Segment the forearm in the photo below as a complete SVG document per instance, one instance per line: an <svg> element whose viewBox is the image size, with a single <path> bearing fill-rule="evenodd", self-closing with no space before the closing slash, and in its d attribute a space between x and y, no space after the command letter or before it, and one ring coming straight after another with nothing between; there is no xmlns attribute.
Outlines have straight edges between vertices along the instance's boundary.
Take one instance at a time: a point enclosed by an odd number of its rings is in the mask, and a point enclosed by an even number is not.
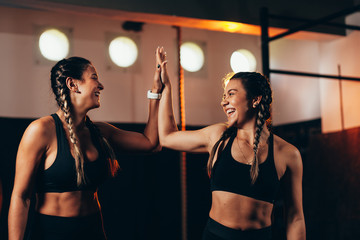
<svg viewBox="0 0 360 240"><path fill-rule="evenodd" d="M287 224L287 239L290 240L305 240L306 238L306 234L305 223L304 218L299 218L297 219L292 221Z"/></svg>
<svg viewBox="0 0 360 240"><path fill-rule="evenodd" d="M24 237L25 230L27 222L29 207L30 203L30 199L24 199L20 197L16 196L12 196L9 211L8 220L8 224L9 240L22 240Z"/></svg>
<svg viewBox="0 0 360 240"><path fill-rule="evenodd" d="M161 101L160 100L159 113L159 137L161 145L165 146L166 148L166 138L169 134L178 130L175 120L173 110L171 83L167 83L164 88Z"/></svg>
<svg viewBox="0 0 360 240"><path fill-rule="evenodd" d="M159 104L159 100L155 99L150 99L149 108L149 115L147 124L144 131L144 134L149 140L153 149L156 149L159 145L158 125L158 120ZM151 91L155 92L154 90Z"/></svg>

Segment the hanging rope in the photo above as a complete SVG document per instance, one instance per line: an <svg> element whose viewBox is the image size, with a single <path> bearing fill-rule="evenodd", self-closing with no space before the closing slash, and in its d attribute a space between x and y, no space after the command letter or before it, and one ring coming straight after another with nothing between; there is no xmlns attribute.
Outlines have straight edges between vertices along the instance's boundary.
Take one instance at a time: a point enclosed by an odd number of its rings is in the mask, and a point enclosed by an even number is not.
<svg viewBox="0 0 360 240"><path fill-rule="evenodd" d="M187 198L186 163L186 153L181 151L180 158L180 167L181 189L181 200L182 222L181 220L182 226L182 240L187 240ZM181 57L180 53L181 41L182 36L181 35L181 27L176 27L177 40L178 60L178 68L179 90L179 105L180 125L181 131L184 131L186 127L185 122L185 104L184 83L184 74L183 69L181 65Z"/></svg>

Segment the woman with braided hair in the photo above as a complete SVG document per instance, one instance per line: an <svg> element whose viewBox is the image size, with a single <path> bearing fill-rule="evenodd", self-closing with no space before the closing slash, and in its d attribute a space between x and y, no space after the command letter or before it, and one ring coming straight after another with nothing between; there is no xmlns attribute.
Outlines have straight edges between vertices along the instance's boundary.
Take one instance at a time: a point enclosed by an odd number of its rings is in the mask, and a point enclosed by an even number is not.
<svg viewBox="0 0 360 240"><path fill-rule="evenodd" d="M158 138L158 111L160 95L162 84L159 77L160 69L156 68L152 89L148 96L151 100L149 106L149 117L144 133L125 131L103 122L93 123L87 115L88 111L100 107L100 93L104 88L93 65L88 60L78 57L72 57L58 62L51 70L51 85L60 109L56 113L36 120L29 125L24 134L20 143L17 156L15 180L9 212L9 239L23 239L28 215L31 193L35 190L37 198L34 221L31 227L31 239L41 240L74 239L101 240L106 239L102 224L102 219L97 194L97 188L108 175L114 175L119 167L112 149L131 152L152 152L160 149ZM157 48L156 55L158 63L162 48Z"/></svg>
<svg viewBox="0 0 360 240"><path fill-rule="evenodd" d="M203 234L203 240L267 240L272 238L271 223L274 200L280 187L280 181L284 187L287 224L287 239L292 240L299 239L305 239L305 226L302 205L302 160L299 152L295 147L271 133L265 125L266 120L270 118L270 105L272 101L272 92L268 81L261 73L251 72L241 72L227 76L224 86L224 93L221 105L228 119L227 123L216 124L194 131L178 131L174 118L172 106L171 84L167 73L166 60L161 65L161 77L165 86L163 91L159 109L159 134L160 144L164 147L180 151L195 152L208 152L210 155L207 168L210 179L210 186L212 193L212 204L208 221Z"/></svg>

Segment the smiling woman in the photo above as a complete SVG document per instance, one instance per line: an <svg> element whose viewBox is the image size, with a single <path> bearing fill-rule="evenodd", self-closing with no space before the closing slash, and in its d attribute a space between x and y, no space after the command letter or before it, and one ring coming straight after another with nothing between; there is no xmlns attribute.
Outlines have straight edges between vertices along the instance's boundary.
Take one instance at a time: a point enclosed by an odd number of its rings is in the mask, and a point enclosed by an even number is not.
<svg viewBox="0 0 360 240"><path fill-rule="evenodd" d="M272 238L271 226L272 222L271 216L276 195L283 181L286 202L287 226L287 233L288 239L305 239L305 226L302 205L302 161L298 150L293 146L270 132L265 126L265 122L270 116L270 105L272 101L272 94L269 82L262 74L254 72L241 72L229 75L225 80L224 94L221 104L228 119L226 123L215 124L195 131L178 131L176 123L174 119L172 107L171 84L167 72L166 62L162 62L161 67L161 77L165 86L162 95L159 111L159 137L161 146L181 151L210 153L207 169L210 177L210 186L212 193L212 205L210 210L208 222L203 233L203 240L228 240L237 239L248 240L252 239L263 240L268 240Z"/></svg>
<svg viewBox="0 0 360 240"><path fill-rule="evenodd" d="M41 239L45 240L56 239L86 239L95 240L106 239L103 228L99 202L97 196L97 189L107 176L113 176L119 168L113 149L131 152L151 152L159 150L157 117L159 102L159 98L150 100L149 120L143 133L125 131L103 122L93 123L87 115L89 110L100 107L100 93L104 88L98 77L97 71L90 61L80 57L72 57L59 61L51 70L51 86L60 110L50 116L43 117L31 123L26 130L19 145L16 163L16 169L15 180L9 212L9 239L23 239L26 226L32 190L36 191L37 199L35 219L30 230L30 239ZM156 68L151 93L161 95L162 84L159 77L160 69ZM157 66L162 49L158 48L156 52Z"/></svg>

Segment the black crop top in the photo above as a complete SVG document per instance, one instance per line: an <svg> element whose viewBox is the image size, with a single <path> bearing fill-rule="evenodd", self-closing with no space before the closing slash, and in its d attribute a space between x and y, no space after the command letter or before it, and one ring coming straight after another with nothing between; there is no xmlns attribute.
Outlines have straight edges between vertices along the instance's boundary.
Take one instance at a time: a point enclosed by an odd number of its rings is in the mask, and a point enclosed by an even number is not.
<svg viewBox="0 0 360 240"><path fill-rule="evenodd" d="M274 162L273 145L273 135L271 134L269 138L269 147L267 159L263 163L259 164L259 174L257 179L253 185L251 182L250 171L251 165L238 162L232 157L231 152L232 144L236 136L232 136L229 140L226 146L215 163L212 171L212 175L210 182L211 191L223 191L230 192L250 197L255 199L273 203L276 197L280 184Z"/></svg>
<svg viewBox="0 0 360 240"><path fill-rule="evenodd" d="M37 177L37 192L66 192L84 190L96 191L99 185L104 181L108 174L108 166L107 161L100 146L99 140L95 136L91 127L90 128L87 122L88 129L89 128L92 141L98 151L99 156L97 160L90 162L85 159L84 166L84 170L86 182L79 187L77 186L75 164L75 160L71 154L68 140L61 121L57 114L51 114L55 122L57 141L57 154L54 162L48 169L44 170L44 160L41 167L40 165Z"/></svg>

